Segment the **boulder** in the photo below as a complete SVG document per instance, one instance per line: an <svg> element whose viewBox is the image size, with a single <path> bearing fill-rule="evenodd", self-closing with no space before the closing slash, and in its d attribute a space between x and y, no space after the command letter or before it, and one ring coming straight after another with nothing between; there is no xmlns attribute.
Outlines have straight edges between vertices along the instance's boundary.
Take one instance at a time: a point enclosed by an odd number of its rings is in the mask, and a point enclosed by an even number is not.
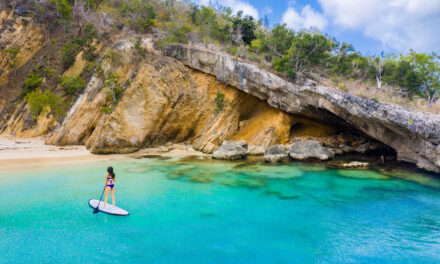
<svg viewBox="0 0 440 264"><path fill-rule="evenodd" d="M247 154L249 155L253 155L255 156L260 155L264 155L265 151L265 148L262 146L258 146L253 145L249 146Z"/></svg>
<svg viewBox="0 0 440 264"><path fill-rule="evenodd" d="M321 146L319 142L314 140L306 140L308 141L300 142L301 141L294 142L289 152L290 157L297 160L302 160L314 158L322 160L328 160L328 159L333 157L334 155L335 154L326 148Z"/></svg>
<svg viewBox="0 0 440 264"><path fill-rule="evenodd" d="M245 158L248 150L248 146L246 142L242 141L240 142L226 141L226 139L218 149L214 151L213 156L214 159L236 160Z"/></svg>
<svg viewBox="0 0 440 264"><path fill-rule="evenodd" d="M287 160L289 155L289 147L284 145L275 145L266 149L266 151L264 153L264 160L267 162L273 162L271 163L281 162Z"/></svg>

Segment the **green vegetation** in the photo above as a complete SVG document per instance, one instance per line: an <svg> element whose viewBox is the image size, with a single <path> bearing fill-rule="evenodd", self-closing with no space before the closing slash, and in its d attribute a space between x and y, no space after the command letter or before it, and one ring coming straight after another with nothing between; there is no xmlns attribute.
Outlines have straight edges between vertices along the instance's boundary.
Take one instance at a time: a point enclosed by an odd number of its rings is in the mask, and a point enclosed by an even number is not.
<svg viewBox="0 0 440 264"><path fill-rule="evenodd" d="M117 74L113 73L108 76L104 84L104 87L108 89L107 96L108 104L102 108L102 112L109 113L113 111L120 100L122 96L123 92L123 87L119 85L119 77Z"/></svg>
<svg viewBox="0 0 440 264"><path fill-rule="evenodd" d="M56 118L59 118L65 115L66 110L67 106L64 102L61 96L56 95L56 94L49 90L36 90L29 93L25 97L29 105L33 118L37 118L41 113L45 113L49 112L53 113Z"/></svg>
<svg viewBox="0 0 440 264"><path fill-rule="evenodd" d="M379 54L372 56L364 56L348 43L341 43L329 36L317 31L293 31L285 25L276 25L272 28L267 27L268 22L258 21L240 12L234 14L231 8L221 6L218 2L209 6L200 6L187 1L167 0L162 1L148 0L113 0L109 1L95 0L51 0L52 4L56 7L58 17L63 25L70 25L65 29L78 27L78 34L65 43L62 49L62 60L65 67L69 67L74 63L76 55L83 50L85 59L93 62L96 58L95 50L92 44L94 39L98 38L98 33L93 25L80 26L82 21L94 21L90 19L81 20L81 16L105 17L105 23L98 25L100 29L108 32L115 29L129 28L139 34L152 33L159 38L159 46L164 47L171 43L202 43L216 45L225 51L242 59L259 63L266 67L270 67L281 76L294 82L307 78L318 80L332 80L345 92L350 92L362 85L370 87L375 86L375 90L380 94L389 93L410 100L414 97L424 97L429 106L438 100L440 91L440 57L434 53L428 54L411 52L405 55ZM135 47L139 59L145 54L141 48L140 38L136 38ZM83 13L74 11L73 4L86 7ZM113 61L117 56L111 52L103 54ZM356 83L353 88L345 83ZM377 97L370 93L368 97Z"/></svg>
<svg viewBox="0 0 440 264"><path fill-rule="evenodd" d="M62 62L65 68L67 68L73 65L75 61L77 54L81 51L83 43L82 39L78 38L75 38L75 39L63 45L62 50Z"/></svg>
<svg viewBox="0 0 440 264"><path fill-rule="evenodd" d="M28 77L25 81L25 85L24 83L22 94L25 95L36 90L38 88L43 84L43 79L41 78L40 77L38 73L32 72L34 73L30 73Z"/></svg>
<svg viewBox="0 0 440 264"><path fill-rule="evenodd" d="M74 97L77 93L85 88L86 84L84 80L78 76L74 77L64 76L62 76L59 81L62 89L66 95L71 96L69 97Z"/></svg>
<svg viewBox="0 0 440 264"><path fill-rule="evenodd" d="M17 55L19 54L20 50L20 48L19 47L16 47L8 49L0 50L7 55L8 65L10 69L14 69L17 65Z"/></svg>
<svg viewBox="0 0 440 264"><path fill-rule="evenodd" d="M71 2L67 0L51 0L52 3L56 5L56 8L58 16L61 21L68 21L72 19L72 11Z"/></svg>
<svg viewBox="0 0 440 264"><path fill-rule="evenodd" d="M97 31L92 24L85 25L81 35L64 44L62 48L62 61L65 68L67 68L73 65L75 61L77 55L80 51L84 50L84 58L89 61L93 61L96 57L95 48L92 44L94 40L99 37Z"/></svg>
<svg viewBox="0 0 440 264"><path fill-rule="evenodd" d="M222 111L227 103L228 103L227 99L225 98L225 94L219 91L218 91L214 100L216 104L216 107L215 112L217 112L217 113Z"/></svg>

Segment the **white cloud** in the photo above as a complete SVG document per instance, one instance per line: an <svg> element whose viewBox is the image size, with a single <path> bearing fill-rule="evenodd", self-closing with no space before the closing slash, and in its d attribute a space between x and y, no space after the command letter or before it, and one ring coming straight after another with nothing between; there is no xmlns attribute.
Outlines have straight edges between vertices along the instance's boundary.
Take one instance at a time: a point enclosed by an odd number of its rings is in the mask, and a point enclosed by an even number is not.
<svg viewBox="0 0 440 264"><path fill-rule="evenodd" d="M288 27L297 30L313 28L318 28L316 29L323 30L327 25L327 21L325 17L321 14L313 10L310 5L306 5L299 14L293 7L289 7L283 15L282 19L282 23L286 23Z"/></svg>
<svg viewBox="0 0 440 264"><path fill-rule="evenodd" d="M319 0L325 16L333 22L334 26L344 29L348 29L361 30L365 36L375 39L381 42L386 49L396 50L402 52L406 52L411 48L420 51L426 52L434 50L439 50L440 43L440 1L438 0L338 0Z"/></svg>
<svg viewBox="0 0 440 264"><path fill-rule="evenodd" d="M259 18L259 13L257 9L252 5L249 3L245 1L237 0L224 0L219 2L221 5L226 7L230 7L234 13L236 13L243 10L243 14L246 15L252 16L254 19L258 20ZM211 1L209 0L199 0L198 2L203 5L209 5Z"/></svg>

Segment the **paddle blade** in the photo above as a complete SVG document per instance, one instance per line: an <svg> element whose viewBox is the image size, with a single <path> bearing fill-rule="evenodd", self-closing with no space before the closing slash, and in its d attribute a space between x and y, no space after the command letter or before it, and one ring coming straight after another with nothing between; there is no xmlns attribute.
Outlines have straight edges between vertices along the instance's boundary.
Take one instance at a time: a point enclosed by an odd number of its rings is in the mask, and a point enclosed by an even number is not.
<svg viewBox="0 0 440 264"><path fill-rule="evenodd" d="M93 214L97 214L99 211L98 207L94 209Z"/></svg>

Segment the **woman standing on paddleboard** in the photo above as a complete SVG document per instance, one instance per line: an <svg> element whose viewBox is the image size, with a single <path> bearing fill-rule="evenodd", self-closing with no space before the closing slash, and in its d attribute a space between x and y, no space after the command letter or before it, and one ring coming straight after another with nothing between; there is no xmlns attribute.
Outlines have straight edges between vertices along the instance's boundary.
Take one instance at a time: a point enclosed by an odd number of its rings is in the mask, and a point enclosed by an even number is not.
<svg viewBox="0 0 440 264"><path fill-rule="evenodd" d="M113 208L115 205L115 190L114 183L116 180L116 176L114 172L113 171L113 167L108 167L107 170L108 174L106 175L105 184L104 182L105 194L104 204L103 208L105 209L107 204L108 195L111 190Z"/></svg>

